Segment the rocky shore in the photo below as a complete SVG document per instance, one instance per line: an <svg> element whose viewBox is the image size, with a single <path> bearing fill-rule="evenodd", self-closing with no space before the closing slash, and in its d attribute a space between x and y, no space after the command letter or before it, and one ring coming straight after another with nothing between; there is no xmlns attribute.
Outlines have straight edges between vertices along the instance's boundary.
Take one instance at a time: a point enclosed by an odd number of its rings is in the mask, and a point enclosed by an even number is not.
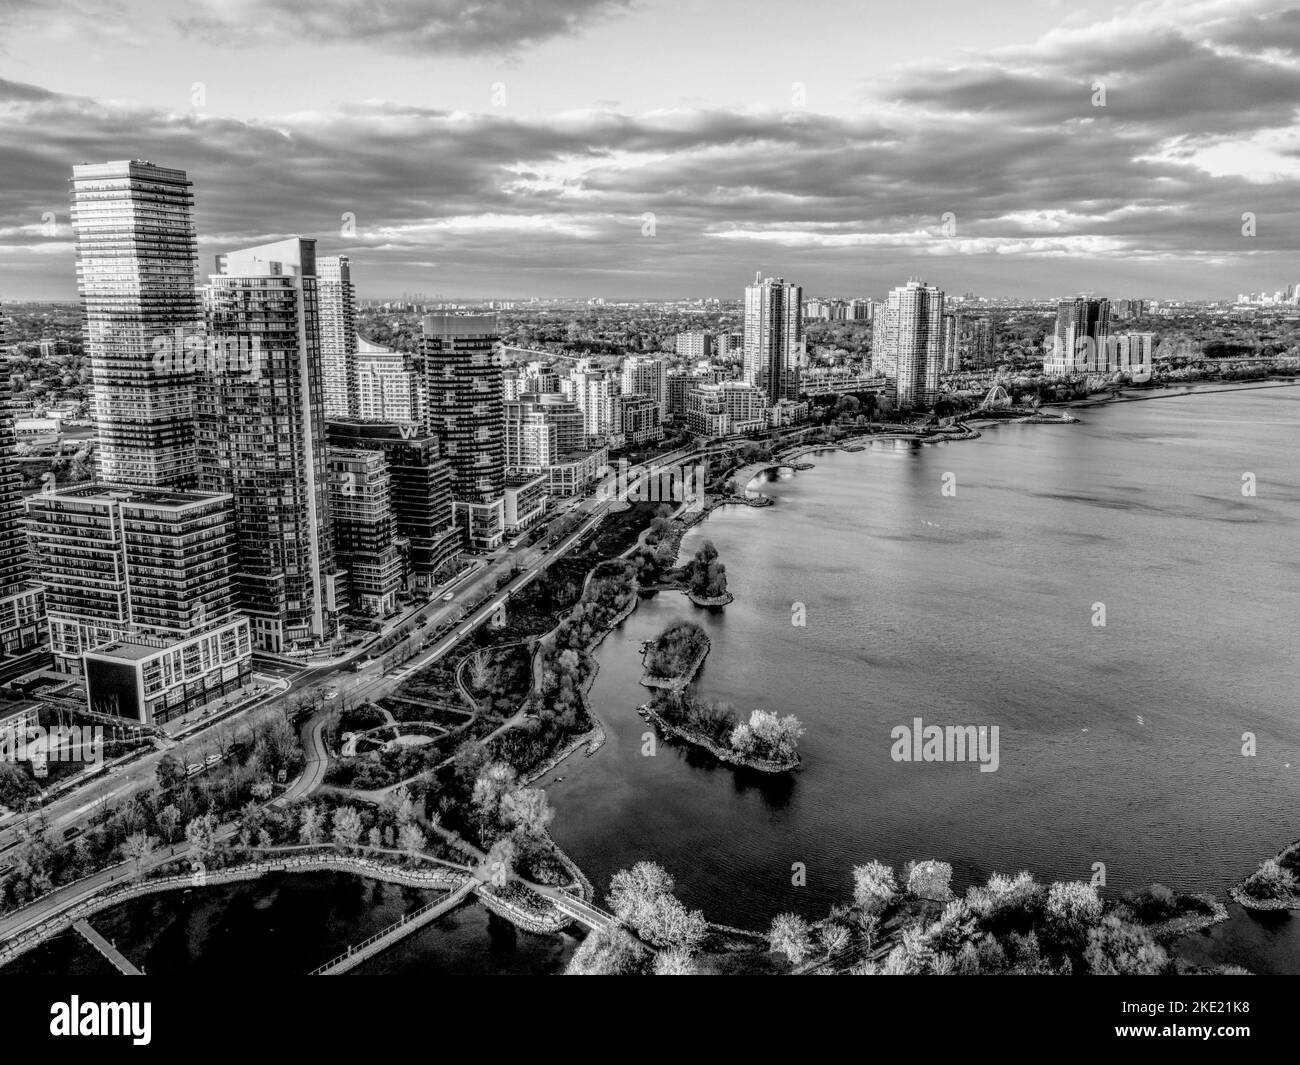
<svg viewBox="0 0 1300 1065"><path fill-rule="evenodd" d="M648 703L638 708L638 714L662 731L666 736L703 749L722 762L766 773L783 773L792 771L800 765L800 757L796 754L787 762L780 762L746 756L722 747L707 737L668 722Z"/></svg>

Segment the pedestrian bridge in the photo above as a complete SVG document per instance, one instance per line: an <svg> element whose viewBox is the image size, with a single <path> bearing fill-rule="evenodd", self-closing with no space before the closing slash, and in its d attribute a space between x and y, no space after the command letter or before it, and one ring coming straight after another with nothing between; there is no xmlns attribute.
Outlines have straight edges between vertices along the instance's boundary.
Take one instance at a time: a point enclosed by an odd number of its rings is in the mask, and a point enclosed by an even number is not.
<svg viewBox="0 0 1300 1065"><path fill-rule="evenodd" d="M564 915L584 924L595 932L612 926L618 923L614 916L592 904L562 892L558 892L551 897L557 909Z"/></svg>

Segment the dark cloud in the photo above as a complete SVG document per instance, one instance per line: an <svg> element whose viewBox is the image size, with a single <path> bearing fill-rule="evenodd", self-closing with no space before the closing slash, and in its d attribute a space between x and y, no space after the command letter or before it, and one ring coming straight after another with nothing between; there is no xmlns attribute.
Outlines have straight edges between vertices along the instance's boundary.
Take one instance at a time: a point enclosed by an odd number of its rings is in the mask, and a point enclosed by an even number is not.
<svg viewBox="0 0 1300 1065"><path fill-rule="evenodd" d="M512 52L557 37L577 34L593 22L626 11L632 0L388 0L377 3L372 0L244 0L217 2L191 0L175 23L183 32L224 43L270 42L366 44L404 53L469 53Z"/></svg>
<svg viewBox="0 0 1300 1065"><path fill-rule="evenodd" d="M1237 17L1219 8L1205 27L1122 23L1050 35L1037 49L1016 49L953 66L905 69L890 81L886 100L852 115L748 113L705 108L634 116L597 111L542 117L449 114L432 108L378 104L264 121L179 115L51 93L33 86L0 81L0 138L7 146L0 210L11 222L0 239L10 277L37 272L71 288L69 236L38 233L45 211L67 220L67 178L75 161L136 157L185 168L194 179L205 272L216 251L282 234L316 235L329 250L353 254L363 292L432 292L666 294L734 291L758 265L833 291L880 291L920 268L938 282L985 292L1131 288L1225 295L1258 285L1224 272L1261 262L1278 287L1300 270L1292 258L1300 222L1294 122L1300 74L1260 52L1268 22L1258 5ZM1106 107L1092 107L1093 80L1106 81ZM1241 237L1241 215L1257 216L1257 237ZM945 211L956 215L956 237L939 233ZM356 217L356 237L338 232L344 212ZM641 236L645 214L655 216L655 237ZM1292 21L1279 15L1275 44Z"/></svg>

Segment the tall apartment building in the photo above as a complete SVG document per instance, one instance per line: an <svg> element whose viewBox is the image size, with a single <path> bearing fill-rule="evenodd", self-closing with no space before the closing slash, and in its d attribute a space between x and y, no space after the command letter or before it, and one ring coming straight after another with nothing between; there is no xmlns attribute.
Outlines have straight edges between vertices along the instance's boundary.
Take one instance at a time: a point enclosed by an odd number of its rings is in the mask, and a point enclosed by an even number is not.
<svg viewBox="0 0 1300 1065"><path fill-rule="evenodd" d="M804 332L802 310L802 288L778 278L762 279L757 275L754 284L746 287L745 302L743 372L745 382L761 389L772 404L783 398L795 399L798 394L798 371L803 355Z"/></svg>
<svg viewBox="0 0 1300 1065"><path fill-rule="evenodd" d="M358 414L357 343L354 286L351 277L349 256L319 257L317 264L321 373L326 418L354 416Z"/></svg>
<svg viewBox="0 0 1300 1065"><path fill-rule="evenodd" d="M712 331L691 331L677 334L675 341L675 351L678 357L691 362L696 362L708 360L714 352L714 337Z"/></svg>
<svg viewBox="0 0 1300 1065"><path fill-rule="evenodd" d="M36 574L44 589L56 669L86 676L90 709L149 723L163 721L244 686L249 680L252 653L248 620L239 613L234 575L237 562L232 499L226 494L89 484L39 494L26 499L27 527Z"/></svg>
<svg viewBox="0 0 1300 1065"><path fill-rule="evenodd" d="M895 386L895 403L901 408L928 406L936 399L943 356L943 312L944 292L916 278L891 291L886 302L883 327L875 331L879 347L873 356L873 366Z"/></svg>
<svg viewBox="0 0 1300 1065"><path fill-rule="evenodd" d="M875 301L865 298L854 298L849 301L847 317L849 320L869 322L873 320L876 308Z"/></svg>
<svg viewBox="0 0 1300 1065"><path fill-rule="evenodd" d="M1052 348L1044 360L1044 374L1051 375L1097 372L1105 372L1107 361L1107 341L1109 336L1110 300L1085 297L1059 301Z"/></svg>
<svg viewBox="0 0 1300 1065"><path fill-rule="evenodd" d="M327 453L330 478L331 516L337 563L346 573L351 608L361 614L384 617L396 611L398 595L406 588L408 543L398 535L391 499L391 476L383 452L330 446Z"/></svg>
<svg viewBox="0 0 1300 1065"><path fill-rule="evenodd" d="M742 432L760 431L767 428L769 407L767 394L757 387L738 381L724 381L716 383L701 384L690 390L687 397L686 422L692 432L707 438L720 437Z"/></svg>
<svg viewBox="0 0 1300 1065"><path fill-rule="evenodd" d="M11 401L10 374L7 360L0 358L0 659L27 653L42 644L45 630L43 594L39 586L33 583L23 519L22 478L15 459L15 435ZM5 321L0 317L0 344L5 338Z"/></svg>
<svg viewBox="0 0 1300 1065"><path fill-rule="evenodd" d="M1155 334L1149 332L1120 334L1110 337L1107 346L1108 370L1141 378L1149 377L1153 368Z"/></svg>
<svg viewBox="0 0 1300 1065"><path fill-rule="evenodd" d="M443 454L452 467L453 501L457 520L471 549L491 550L500 545L504 534L505 455L502 368L495 351L500 338L496 316L459 316L440 314L423 317L422 351L426 428L438 437Z"/></svg>
<svg viewBox="0 0 1300 1065"><path fill-rule="evenodd" d="M740 332L718 333L714 340L714 355L720 361L743 360L744 344L744 333Z"/></svg>
<svg viewBox="0 0 1300 1065"><path fill-rule="evenodd" d="M964 320L961 313L944 312L942 316L942 338L941 373L956 373L961 367L961 351Z"/></svg>
<svg viewBox="0 0 1300 1065"><path fill-rule="evenodd" d="M642 446L662 439L664 434L658 405L651 397L620 394L614 398L611 436L612 446Z"/></svg>
<svg viewBox="0 0 1300 1065"><path fill-rule="evenodd" d="M410 368L405 356L398 352L360 353L357 358L356 377L357 409L353 415L367 420L419 422L421 380L419 374ZM326 415L333 421L343 415Z"/></svg>
<svg viewBox="0 0 1300 1065"><path fill-rule="evenodd" d="M159 347L201 334L201 310L196 292L197 240L192 218L193 196L185 172L137 160L73 166L71 219L76 238L78 284L83 311L85 349L91 372L99 477L108 482L159 487L193 488L197 483L198 471L194 426L195 397L193 375L170 360L158 360Z"/></svg>
<svg viewBox="0 0 1300 1065"><path fill-rule="evenodd" d="M451 576L460 567L462 539L454 519L450 464L440 456L438 439L405 422L378 422L350 419L330 421L327 428L330 446L376 452L384 456L390 481L390 498L397 535L409 543L409 570L414 589L428 593Z"/></svg>
<svg viewBox="0 0 1300 1065"><path fill-rule="evenodd" d="M658 409L660 422L666 421L668 412L667 377L667 361L661 358L652 356L628 356L622 363L621 394L647 397L654 401Z"/></svg>
<svg viewBox="0 0 1300 1065"><path fill-rule="evenodd" d="M239 545L239 580L243 609L251 618L256 647L273 653L318 645L335 634L336 570L330 521L314 239L293 238L222 255L205 293L209 332L235 337L253 353L252 367L217 368L199 376L199 430L203 488L228 493L234 498Z"/></svg>
<svg viewBox="0 0 1300 1065"><path fill-rule="evenodd" d="M524 394L520 399L505 403L506 463L507 471L515 473L544 471L565 456L583 450L586 437L584 419L576 405L556 396L553 401L538 394Z"/></svg>
<svg viewBox="0 0 1300 1065"><path fill-rule="evenodd" d="M965 323L964 351L961 356L961 368L973 368L980 369L994 367L997 363L997 333L996 324L991 318L966 318Z"/></svg>
<svg viewBox="0 0 1300 1065"><path fill-rule="evenodd" d="M586 361L582 360L568 378L568 395L583 413L586 435L590 441L603 441L613 430L613 400L617 393L616 384L607 372L591 369Z"/></svg>

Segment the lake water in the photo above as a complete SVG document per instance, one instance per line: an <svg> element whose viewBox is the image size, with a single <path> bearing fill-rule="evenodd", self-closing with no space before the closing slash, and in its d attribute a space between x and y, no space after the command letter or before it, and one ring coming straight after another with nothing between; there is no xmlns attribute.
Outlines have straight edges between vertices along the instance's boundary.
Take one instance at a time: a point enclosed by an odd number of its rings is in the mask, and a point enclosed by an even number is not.
<svg viewBox="0 0 1300 1065"><path fill-rule="evenodd" d="M783 909L814 916L850 894L850 867L875 857L897 866L912 858L950 861L961 884L1026 867L1042 880L1089 879L1102 862L1109 887L1122 892L1158 880L1181 890L1222 892L1300 832L1300 720L1296 642L1300 606L1296 530L1300 507L1300 388L1286 387L1154 399L1081 410L1082 424L991 426L979 440L935 445L875 444L863 452L810 455L817 468L761 484L776 506L720 508L685 538L684 553L710 538L718 548L737 601L721 612L700 611L675 592L650 598L601 648L592 704L610 733L598 755L566 764L547 791L558 812L553 833L603 892L612 873L640 859L656 859L675 876L681 896L713 920L760 928ZM678 746L644 754L638 645L680 618L702 623L713 642L698 688L745 713L756 707L798 715L806 726L802 767L792 778L772 779L719 767ZM927 723L999 726L1000 766L985 774L975 764L893 762L890 730L919 716ZM1257 756L1242 756L1246 732L1256 736ZM1245 473L1254 474L1256 495L1242 495ZM956 495L942 494L946 474L955 476ZM806 625L791 623L799 603Z"/></svg>

